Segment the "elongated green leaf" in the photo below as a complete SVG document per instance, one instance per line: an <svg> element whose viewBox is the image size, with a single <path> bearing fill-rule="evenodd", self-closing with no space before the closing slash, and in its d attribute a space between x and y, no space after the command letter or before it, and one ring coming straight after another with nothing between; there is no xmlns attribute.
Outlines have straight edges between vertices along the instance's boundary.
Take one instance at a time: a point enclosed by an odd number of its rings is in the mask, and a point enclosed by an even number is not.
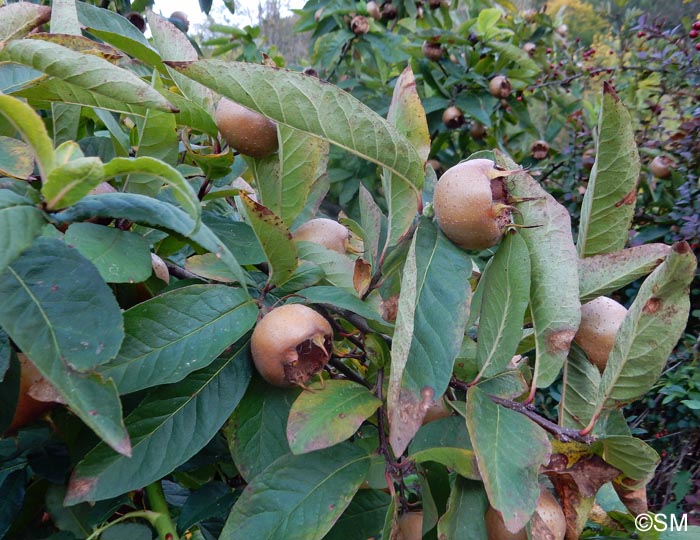
<svg viewBox="0 0 700 540"><path fill-rule="evenodd" d="M262 540L321 540L345 509L367 474L371 457L351 444L347 443L327 449L301 455L289 455L279 458L252 481L235 504L220 536L220 540L232 540L236 538L254 538Z"/></svg>
<svg viewBox="0 0 700 540"><path fill-rule="evenodd" d="M77 202L103 181L103 166L101 160L95 157L82 157L56 166L49 174L41 190L42 194L46 201L46 205L49 210L67 207Z"/></svg>
<svg viewBox="0 0 700 540"><path fill-rule="evenodd" d="M595 411L601 378L599 370L593 363L589 361L584 352L577 346L572 346L568 359L564 367L562 395L560 403L560 416L563 427L581 429L587 426Z"/></svg>
<svg viewBox="0 0 700 540"><path fill-rule="evenodd" d="M148 242L140 236L131 232L90 223L75 223L68 228L64 238L66 243L76 248L82 255L93 263L104 280L109 283L135 283L145 281L151 275L152 271L150 251Z"/></svg>
<svg viewBox="0 0 700 540"><path fill-rule="evenodd" d="M30 66L47 74L67 81L75 85L105 96L120 100L126 103L155 108L169 112L175 112L175 108L155 90L130 71L120 68L97 56L77 52L52 42L35 39L25 39L8 42L0 53L0 60L7 60Z"/></svg>
<svg viewBox="0 0 700 540"><path fill-rule="evenodd" d="M596 441L591 448L593 452L603 458L606 462L620 470L626 476L637 481L648 481L653 475L657 465L660 460L658 453L651 447L639 439L628 436L612 436Z"/></svg>
<svg viewBox="0 0 700 540"><path fill-rule="evenodd" d="M1 189L0 194L0 228L3 232L0 236L0 272L4 271L8 264L33 243L35 237L39 235L46 222L40 210L33 205L30 201L18 194L8 189Z"/></svg>
<svg viewBox="0 0 700 540"><path fill-rule="evenodd" d="M118 455L100 443L86 455L73 472L64 504L69 505L88 500L103 500L146 485L161 478L189 459L208 443L220 428L242 397L250 381L251 371L247 340L237 344L235 352L229 357L219 359L207 368L192 374L181 382L157 389L148 395L126 419L126 424L133 441L133 452L130 460Z"/></svg>
<svg viewBox="0 0 700 540"><path fill-rule="evenodd" d="M359 205L361 217L361 224L364 235L364 251L363 256L373 268L379 256L379 249L383 227L386 220L379 207L370 192L362 185L360 185L359 196Z"/></svg>
<svg viewBox="0 0 700 540"><path fill-rule="evenodd" d="M304 392L295 400L290 412L287 427L287 437L293 454L302 454L332 446L347 439L355 433L363 421L374 413L381 403L368 389L357 383L347 380L330 380L323 383L315 383L311 386L312 392Z"/></svg>
<svg viewBox="0 0 700 540"><path fill-rule="evenodd" d="M290 278L297 266L297 257L296 246L288 229L280 217L264 206L260 205L242 192L239 199L244 203L241 207L245 215L266 255L270 268L269 282L275 285L282 284Z"/></svg>
<svg viewBox="0 0 700 540"><path fill-rule="evenodd" d="M0 94L0 113L21 136L31 148L36 157L38 167L42 178L45 179L54 167L54 151L52 142L41 119L31 107L14 97Z"/></svg>
<svg viewBox="0 0 700 540"><path fill-rule="evenodd" d="M193 371L206 367L230 345L239 339L255 324L258 309L243 290L220 285L194 285L174 290L132 307L123 314L126 336L116 359L101 368L101 373L115 381L120 393L127 393L157 385L179 381Z"/></svg>
<svg viewBox="0 0 700 540"><path fill-rule="evenodd" d="M312 242L301 241L295 243L297 247L299 259L305 260L315 264L322 269L326 281L331 284L353 295L357 295L353 282L354 264L352 260L345 255L336 252L316 243Z"/></svg>
<svg viewBox="0 0 700 540"><path fill-rule="evenodd" d="M579 260L579 285L581 302L586 302L603 295L607 295L652 272L665 258L671 250L670 246L663 244L647 244L609 253L588 257Z"/></svg>
<svg viewBox="0 0 700 540"><path fill-rule="evenodd" d="M538 481L539 467L548 463L551 451L550 443L544 430L523 415L495 404L482 390L475 386L469 389L467 397L467 425L490 504L502 513L505 525L512 532L522 529L529 520L535 509L540 492Z"/></svg>
<svg viewBox="0 0 700 540"><path fill-rule="evenodd" d="M409 459L417 463L422 463L431 461L442 464L466 478L480 479L480 474L478 468L475 454L472 447L463 417L459 416L454 416L430 422L419 429L409 448Z"/></svg>
<svg viewBox="0 0 700 540"><path fill-rule="evenodd" d="M513 196L534 198L517 206L522 215L522 223L533 228L520 230L530 253L531 268L530 305L536 341L536 361L533 376L533 387L546 387L552 384L560 372L567 357L571 342L580 324L580 308L578 278L578 259L572 237L569 212L526 173L516 173L508 178L508 185ZM517 165L501 153L497 153L497 162L508 170L517 170Z"/></svg>
<svg viewBox="0 0 700 540"><path fill-rule="evenodd" d="M113 383L104 381L94 373L83 373L111 359L116 354L124 336L121 312L111 292L92 265L75 250L56 239L39 238L0 275L0 324L20 349L30 357L44 377L52 384L75 413L108 444L118 452L129 455L130 443L121 418L121 405Z"/></svg>
<svg viewBox="0 0 700 540"><path fill-rule="evenodd" d="M194 243L215 254L227 265L239 283L245 283L246 279L240 266L231 252L216 236L209 228L201 223L198 228L194 219L174 205L145 196L136 194L116 193L99 194L86 197L71 207L52 216L59 223L68 223L98 217L124 218L134 222L177 233L188 238Z"/></svg>
<svg viewBox="0 0 700 540"><path fill-rule="evenodd" d="M291 453L286 436L286 429L290 408L300 392L299 388L281 389L268 384L259 377L254 377L248 390L232 415L226 431L227 439L234 463L245 480L250 482L273 462L282 456Z"/></svg>
<svg viewBox="0 0 700 540"><path fill-rule="evenodd" d="M211 482L204 485L188 497L180 512L177 523L178 532L183 533L202 521L212 518L221 520L226 518L238 495L223 482Z"/></svg>
<svg viewBox="0 0 700 540"><path fill-rule="evenodd" d="M396 455L401 455L421 424L427 409L446 389L452 374L453 365L461 346L467 321L470 292L471 258L446 238L433 222L423 218L420 222L413 239L403 272L396 327L391 354L391 374L388 391L388 411L390 426L390 441Z"/></svg>
<svg viewBox="0 0 700 540"><path fill-rule="evenodd" d="M354 295L336 287L326 286L317 286L299 290L295 295L307 300L305 303L322 304L327 304L341 309L345 309L357 314L366 319L385 323L380 314L369 305ZM291 302L295 302L295 298L290 298Z"/></svg>
<svg viewBox="0 0 700 540"><path fill-rule="evenodd" d="M52 13L50 26L52 33L57 33L75 35L80 35L80 24L78 20L75 0L54 0L52 3Z"/></svg>
<svg viewBox="0 0 700 540"><path fill-rule="evenodd" d="M202 220L230 251L236 253L236 257L239 262L244 265L253 264L258 264L265 261L265 255L258 241L252 228L247 224L241 221L233 221L231 217L226 217L205 212L202 216Z"/></svg>
<svg viewBox="0 0 700 540"><path fill-rule="evenodd" d="M672 350L685 328L690 308L688 288L696 270L697 260L686 242L675 244L665 261L645 280L619 329L602 378L596 411L633 400L647 392L657 380Z"/></svg>
<svg viewBox="0 0 700 540"><path fill-rule="evenodd" d="M297 217L304 208L318 174L319 167L327 161L329 147L328 142L283 124L278 127L280 143L277 153L259 160L251 160L254 164L253 168L262 204L281 217L287 226L291 227Z"/></svg>
<svg viewBox="0 0 700 540"><path fill-rule="evenodd" d="M376 537L381 532L391 501L390 495L381 491L372 489L360 489L353 498L350 504L323 540L365 540Z"/></svg>
<svg viewBox="0 0 700 540"><path fill-rule="evenodd" d="M212 136L216 137L218 133L218 129L210 113L202 105L179 94L163 89L162 93L170 103L172 103L179 111L175 116L177 124L183 126L187 126L193 130L197 130Z"/></svg>
<svg viewBox="0 0 700 540"><path fill-rule="evenodd" d="M198 225L201 213L201 207L194 188L187 181L177 169L158 159L151 157L144 156L135 158L116 158L104 165L105 182L118 176L129 174L147 175L156 178L161 182L173 188L173 192L177 201L181 204L183 208L195 221L195 229Z"/></svg>
<svg viewBox="0 0 700 540"><path fill-rule="evenodd" d="M36 5L29 2L19 2L6 5L0 7L0 42L12 40L27 34L31 30L49 21L51 16L51 8L47 6Z"/></svg>
<svg viewBox="0 0 700 540"><path fill-rule="evenodd" d="M623 248L626 244L636 201L636 187L640 170L640 164L631 117L611 85L605 81L603 89L603 98L598 123L598 135L596 143L596 157L582 205L577 246L579 255L584 257L617 251Z"/></svg>
<svg viewBox="0 0 700 540"><path fill-rule="evenodd" d="M450 494L447 512L439 519L437 532L439 540L488 540L488 534L483 517L489 505L482 483L456 476Z"/></svg>
<svg viewBox="0 0 700 540"><path fill-rule="evenodd" d="M530 57L530 55L521 48L512 44L494 40L489 40L489 47L496 51L501 59L505 58L517 66L518 71L522 77L533 77L540 73L541 69L535 60Z"/></svg>
<svg viewBox="0 0 700 540"><path fill-rule="evenodd" d="M160 67L161 58L145 37L134 25L121 15L112 11L94 6L84 2L76 2L79 21L91 34L112 45L118 49L155 67Z"/></svg>
<svg viewBox="0 0 700 540"><path fill-rule="evenodd" d="M515 353L520 339L524 315L529 301L530 289L530 260L527 246L521 236L510 234L505 238L481 279L484 281L483 296L480 313L477 346L477 359L481 376L490 377L503 371Z"/></svg>
<svg viewBox="0 0 700 540"><path fill-rule="evenodd" d="M30 146L24 142L10 137L0 136L0 175L26 180L30 177L34 169L34 161Z"/></svg>
<svg viewBox="0 0 700 540"><path fill-rule="evenodd" d="M336 87L300 73L251 64L213 60L201 60L196 62L170 62L169 64L180 72L229 98L278 122L327 140L362 157L387 168L413 186L421 187L424 177L423 162L411 143L397 130L373 111L346 92Z"/></svg>

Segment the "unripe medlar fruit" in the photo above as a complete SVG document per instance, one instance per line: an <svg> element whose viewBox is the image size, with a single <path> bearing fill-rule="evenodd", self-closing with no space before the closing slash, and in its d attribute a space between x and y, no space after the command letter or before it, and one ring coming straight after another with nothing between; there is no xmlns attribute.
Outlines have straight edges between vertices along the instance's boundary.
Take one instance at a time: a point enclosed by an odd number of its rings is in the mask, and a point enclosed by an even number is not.
<svg viewBox="0 0 700 540"><path fill-rule="evenodd" d="M18 399L13 418L6 432L11 433L22 427L26 426L37 419L44 413L54 406L52 402L39 401L30 395L30 389L34 384L46 381L34 364L30 361L26 355L22 353L18 353L18 357L20 364L20 378Z"/></svg>
<svg viewBox="0 0 700 540"><path fill-rule="evenodd" d="M579 328L573 340L586 352L590 361L602 372L605 368L619 328L623 321L627 312L626 308L611 298L601 296L581 306L581 320Z"/></svg>
<svg viewBox="0 0 700 540"><path fill-rule="evenodd" d="M278 147L277 129L276 124L260 114L238 104L226 98L222 98L219 102L215 115L215 122L222 136L230 146L242 153L255 158L262 158L276 151Z"/></svg>
<svg viewBox="0 0 700 540"><path fill-rule="evenodd" d="M510 94L512 89L512 85L507 77L502 75L494 76L489 83L489 91L492 96L499 98L507 98Z"/></svg>
<svg viewBox="0 0 700 540"><path fill-rule="evenodd" d="M472 122L470 126L469 132L471 137L476 140L480 140L485 136L487 131L485 126L479 122Z"/></svg>
<svg viewBox="0 0 700 540"><path fill-rule="evenodd" d="M301 304L287 304L271 310L257 323L251 339L251 350L255 366L262 377L270 384L281 387L287 387L295 385L303 386L312 376L320 372L329 360L332 344L332 329L328 321L313 309Z"/></svg>
<svg viewBox="0 0 700 540"><path fill-rule="evenodd" d="M533 534L533 540L538 540L546 538L549 540L563 540L566 532L566 519L562 509L556 499L546 490L542 488L536 507L535 513L547 528L552 535L537 535ZM510 532L505 526L500 512L497 511L490 505L485 515L485 522L489 540L527 540L528 538L526 529L524 528L514 533Z"/></svg>
<svg viewBox="0 0 700 540"><path fill-rule="evenodd" d="M382 6L382 18L386 20L391 20L395 19L398 15L398 10L394 4L389 2Z"/></svg>
<svg viewBox="0 0 700 540"><path fill-rule="evenodd" d="M539 160L545 159L547 157L549 150L549 146L547 142L543 140L536 140L531 146L531 154L534 159Z"/></svg>
<svg viewBox="0 0 700 540"><path fill-rule="evenodd" d="M369 23L366 17L361 15L357 15L352 18L350 24L350 28L353 33L357 35L363 35L368 33L369 29Z"/></svg>
<svg viewBox="0 0 700 540"><path fill-rule="evenodd" d="M443 49L440 43L428 41L424 41L422 45L422 52L425 58L433 61L437 61L441 59L443 55Z"/></svg>
<svg viewBox="0 0 700 540"><path fill-rule="evenodd" d="M303 224L293 232L293 239L296 241L307 241L316 243L322 245L327 248L342 254L346 253L349 241L349 231L347 227L331 219L325 218L315 218Z"/></svg>
<svg viewBox="0 0 700 540"><path fill-rule="evenodd" d="M442 120L446 127L450 129L457 129L465 123L465 119L462 111L458 107L454 106L449 106L443 113Z"/></svg>
<svg viewBox="0 0 700 540"><path fill-rule="evenodd" d="M438 224L443 233L454 243L464 249L479 250L494 246L501 240L506 230L511 224L511 213L512 207L507 204L509 196L504 178L513 172L496 169L493 161L486 159L475 159L462 162L445 171L437 183L435 188L433 205Z"/></svg>
<svg viewBox="0 0 700 540"><path fill-rule="evenodd" d="M372 18L376 20L380 20L382 16L381 11L378 4L373 0L371 0L367 3L366 8L368 13Z"/></svg>
<svg viewBox="0 0 700 540"><path fill-rule="evenodd" d="M655 157L652 161L650 165L650 169L652 173L655 177L663 179L669 177L675 167L675 164L673 160L667 156L663 155Z"/></svg>
<svg viewBox="0 0 700 540"><path fill-rule="evenodd" d="M421 540L423 536L422 534L423 518L423 512L408 512L399 517L398 526L399 531L396 540Z"/></svg>

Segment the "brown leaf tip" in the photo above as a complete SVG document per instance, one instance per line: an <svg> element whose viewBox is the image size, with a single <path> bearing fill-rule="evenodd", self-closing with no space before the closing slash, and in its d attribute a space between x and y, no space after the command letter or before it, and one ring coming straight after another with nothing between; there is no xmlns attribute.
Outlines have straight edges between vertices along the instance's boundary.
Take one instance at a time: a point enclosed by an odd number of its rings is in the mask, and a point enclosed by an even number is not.
<svg viewBox="0 0 700 540"><path fill-rule="evenodd" d="M64 503L66 506L86 500L90 493L93 489L97 482L97 477L76 478L75 475L71 480L65 496Z"/></svg>
<svg viewBox="0 0 700 540"><path fill-rule="evenodd" d="M609 82L608 81L604 81L603 86L603 93L611 96L612 98L616 103L620 101L620 100L617 94L613 85Z"/></svg>
<svg viewBox="0 0 700 540"><path fill-rule="evenodd" d="M681 254L685 254L690 252L691 250L690 245L685 241L681 241L673 244L672 248L676 253Z"/></svg>

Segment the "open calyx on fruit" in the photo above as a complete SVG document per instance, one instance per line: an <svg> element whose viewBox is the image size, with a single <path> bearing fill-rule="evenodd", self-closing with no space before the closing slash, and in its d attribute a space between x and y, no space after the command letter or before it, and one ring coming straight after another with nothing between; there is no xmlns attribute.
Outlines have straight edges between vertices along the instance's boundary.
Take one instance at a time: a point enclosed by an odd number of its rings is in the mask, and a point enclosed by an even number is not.
<svg viewBox="0 0 700 540"><path fill-rule="evenodd" d="M258 113L244 107L226 98L222 98L218 104L215 115L215 120L218 130L229 145L244 154L257 158L262 158L276 151L278 147L277 128L275 123Z"/></svg>
<svg viewBox="0 0 700 540"><path fill-rule="evenodd" d="M566 532L566 520L562 509L557 501L550 492L542 488L535 512L531 520L531 540L563 540ZM506 528L500 512L496 511L493 507L489 507L485 516L486 527L489 540L528 540L527 532L525 528L513 533Z"/></svg>
<svg viewBox="0 0 700 540"><path fill-rule="evenodd" d="M514 171L497 170L493 161L486 159L476 159L462 162L447 170L440 178L436 186L434 196L434 209L438 224L443 233L454 243L464 249L485 249L498 243L511 223L511 209L507 187L504 178Z"/></svg>
<svg viewBox="0 0 700 540"><path fill-rule="evenodd" d="M398 534L395 540L421 540L422 536L423 516L423 512L408 512L399 517L398 524Z"/></svg>
<svg viewBox="0 0 700 540"><path fill-rule="evenodd" d="M333 220L326 218L315 218L303 224L293 232L293 237L295 241L304 241L313 242L322 245L328 249L335 251L342 254L346 253L348 247L350 234L348 228L341 224Z"/></svg>
<svg viewBox="0 0 700 540"><path fill-rule="evenodd" d="M256 325L251 341L251 351L256 369L265 380L274 386L287 387L297 385L302 386L314 375L320 372L329 360L332 344L332 328L326 319L314 310L302 304L287 304L271 310Z"/></svg>
<svg viewBox="0 0 700 540"><path fill-rule="evenodd" d="M601 372L605 369L609 355L613 347L617 332L627 313L626 308L611 298L601 296L581 306L581 320L579 328L573 340L586 352L589 359Z"/></svg>

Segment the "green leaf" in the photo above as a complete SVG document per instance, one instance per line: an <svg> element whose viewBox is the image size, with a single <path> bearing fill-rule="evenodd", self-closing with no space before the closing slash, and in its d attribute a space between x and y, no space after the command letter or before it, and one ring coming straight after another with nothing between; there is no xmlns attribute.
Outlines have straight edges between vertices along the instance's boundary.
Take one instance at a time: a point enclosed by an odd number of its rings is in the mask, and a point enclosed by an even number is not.
<svg viewBox="0 0 700 540"><path fill-rule="evenodd" d="M537 63L521 48L512 44L493 40L490 40L488 46L498 53L500 59L507 59L512 64L516 65L520 72L520 76L535 77L541 70Z"/></svg>
<svg viewBox="0 0 700 540"><path fill-rule="evenodd" d="M386 219L370 192L362 185L360 185L359 194L359 204L361 219L361 224L364 235L364 256L371 266L374 268L379 255L379 249L383 227Z"/></svg>
<svg viewBox="0 0 700 540"><path fill-rule="evenodd" d="M388 113L388 121L395 126L399 132L403 133L413 145L423 164L427 159L430 148L430 137L424 110L417 92L415 77L409 65L404 70L397 80ZM382 181L388 203L388 215L389 227L386 248L395 245L404 234L408 231L418 212L420 197L416 189L423 186L423 178L418 182L406 182L405 178L399 177L385 166Z"/></svg>
<svg viewBox="0 0 700 540"><path fill-rule="evenodd" d="M598 392L601 380L601 376L597 367L589 361L585 353L575 344L570 351L568 359L564 367L562 395L559 408L563 426L568 428L583 429L593 416L597 403Z"/></svg>
<svg viewBox="0 0 700 540"><path fill-rule="evenodd" d="M64 239L67 244L77 249L82 255L93 263L106 283L136 283L144 281L150 277L152 270L149 244L143 237L131 232L90 223L75 223L66 230Z"/></svg>
<svg viewBox="0 0 700 540"><path fill-rule="evenodd" d="M244 479L249 483L272 463L279 458L290 453L286 435L287 421L292 404L301 391L297 388L285 389L272 386L265 382L259 377L254 377L246 393L231 417L226 434L233 461Z"/></svg>
<svg viewBox="0 0 700 540"><path fill-rule="evenodd" d="M391 501L390 495L379 490L365 489L360 489L356 494L347 508L323 540L366 540L370 538L374 538L381 532Z"/></svg>
<svg viewBox="0 0 700 540"><path fill-rule="evenodd" d="M24 142L10 137L0 136L0 175L25 180L29 179L34 169L34 161L30 146Z"/></svg>
<svg viewBox="0 0 700 540"><path fill-rule="evenodd" d="M188 257L185 263L185 269L193 273L206 279L223 283L234 283L237 279L236 275L232 273L226 264L215 255L211 253L206 253L201 255L195 255Z"/></svg>
<svg viewBox="0 0 700 540"><path fill-rule="evenodd" d="M135 158L116 158L104 165L104 171L105 181L127 174L132 175L136 174L154 177L164 184L172 188L175 198L186 212L195 222L195 229L198 225L201 213L201 206L194 189L178 170L164 162L152 157L143 156Z"/></svg>
<svg viewBox="0 0 700 540"><path fill-rule="evenodd" d="M456 476L453 483L449 498L447 512L439 519L437 532L439 540L488 540L488 534L483 517L488 509L489 503L483 485L479 482Z"/></svg>
<svg viewBox="0 0 700 540"><path fill-rule="evenodd" d="M582 302L587 302L599 296L607 295L652 272L666 257L671 250L670 246L656 243L638 246L614 252L584 258L579 260L579 281L580 297Z"/></svg>
<svg viewBox="0 0 700 540"><path fill-rule="evenodd" d="M307 301L303 303L322 304L327 304L336 308L348 310L366 319L376 321L381 323L385 323L380 314L374 310L371 306L354 295L336 287L328 286L317 286L299 290L296 292L295 297L299 297ZM296 302L294 297L289 302Z"/></svg>
<svg viewBox="0 0 700 540"><path fill-rule="evenodd" d="M313 263L317 265L323 270L325 279L329 283L337 287L350 294L357 295L353 282L354 268L354 263L349 257L329 249L319 244L312 242L301 241L295 242L298 252L299 259L305 260Z"/></svg>
<svg viewBox="0 0 700 540"><path fill-rule="evenodd" d="M42 120L30 106L15 98L0 93L0 113L21 136L24 141L30 146L36 158L41 176L44 180L54 167L54 151L52 141L47 132Z"/></svg>
<svg viewBox="0 0 700 540"><path fill-rule="evenodd" d="M175 116L178 125L188 127L196 131L200 131L214 137L218 136L218 129L209 111L200 104L190 99L170 91L163 89L162 93L170 103L172 103L179 111Z"/></svg>
<svg viewBox="0 0 700 540"><path fill-rule="evenodd" d="M35 237L39 235L46 222L41 211L37 208L27 199L8 189L0 189L0 228L3 232L0 236L0 272L4 271L7 266L19 255L33 243Z"/></svg>
<svg viewBox="0 0 700 540"><path fill-rule="evenodd" d="M582 205L577 246L579 255L583 258L588 256L617 251L625 246L635 207L637 191L636 187L641 167L631 117L611 85L605 81L603 89L603 98L598 123L598 136L596 142L596 157Z"/></svg>
<svg viewBox="0 0 700 540"><path fill-rule="evenodd" d="M98 195L93 195L86 197L68 209L53 215L53 219L58 223L69 223L99 217L124 218L130 221L177 233L188 238L194 243L215 254L227 265L239 283L245 283L246 279L240 266L231 252L206 225L200 224L198 228L194 219L174 205L144 195L121 193L109 193Z"/></svg>
<svg viewBox="0 0 700 540"><path fill-rule="evenodd" d="M626 476L636 481L646 482L653 476L657 465L660 460L658 453L650 446L637 438L625 436L611 436L592 443L591 450L609 464L618 469Z"/></svg>
<svg viewBox="0 0 700 540"><path fill-rule="evenodd" d="M479 35L489 35L500 19L502 14L498 8L482 9L477 18L477 23L476 28Z"/></svg>
<svg viewBox="0 0 700 540"><path fill-rule="evenodd" d="M101 373L106 377L113 379L122 394L162 384L172 383L180 380L192 372L207 366L230 345L242 337L256 322L258 310L244 290L220 285L193 285L174 290L136 305L124 313L125 339L117 357L101 368Z"/></svg>
<svg viewBox="0 0 700 540"><path fill-rule="evenodd" d="M569 213L528 174L521 172L508 177L508 184L512 196L534 198L518 205L522 223L533 228L520 230L530 253L531 269L530 305L536 342L536 357L532 388L543 388L552 384L560 372L568 354L569 348L580 322L580 308L578 278L578 259L572 237ZM497 162L508 170L517 170L516 164L502 153L497 153Z"/></svg>
<svg viewBox="0 0 700 540"><path fill-rule="evenodd" d="M540 492L538 481L539 468L548 463L551 451L550 443L544 430L520 413L509 410L494 403L487 394L475 386L469 389L467 396L467 425L490 504L502 513L505 525L512 532L523 528L534 512Z"/></svg>
<svg viewBox="0 0 700 540"><path fill-rule="evenodd" d="M265 255L258 241L252 228L247 224L241 221L233 221L231 217L226 217L208 213L203 213L202 220L211 230L228 248L231 252L235 252L237 260L243 265L258 264L265 261Z"/></svg>
<svg viewBox="0 0 700 540"><path fill-rule="evenodd" d="M67 207L77 202L103 181L103 168L101 160L96 157L81 157L56 166L49 174L42 187L41 192L46 202L46 206L50 210Z"/></svg>
<svg viewBox="0 0 700 540"><path fill-rule="evenodd" d="M480 312L477 345L477 362L481 371L479 376L490 377L503 371L515 353L520 339L524 315L529 301L530 289L530 260L527 246L520 234L509 234L504 239L481 279L484 281L483 296Z"/></svg>
<svg viewBox="0 0 700 540"><path fill-rule="evenodd" d="M311 188L319 175L325 172L329 149L328 143L322 139L282 124L278 126L280 145L277 153L259 160L251 159L254 177L256 178L262 204L281 217L287 227L291 227L294 221L304 208L311 192Z"/></svg>
<svg viewBox="0 0 700 540"><path fill-rule="evenodd" d="M220 536L220 540L231 540L235 538L252 538L270 540L321 540L348 505L365 477L369 468L370 455L348 443L327 449L301 455L282 456L256 477L246 488L234 506Z"/></svg>
<svg viewBox="0 0 700 540"><path fill-rule="evenodd" d="M108 444L121 453L130 455L130 443L122 422L121 407L114 383L103 381L97 374L81 372L90 370L115 356L124 336L121 312L109 288L102 280L94 266L77 252L59 240L40 237L0 275L0 324L20 349L30 357L41 373L55 388L75 413Z"/></svg>
<svg viewBox="0 0 700 540"><path fill-rule="evenodd" d="M302 392L292 405L287 424L287 437L293 454L302 454L336 445L352 436L363 422L377 410L381 403L368 389L357 383L347 380L330 380L323 383L315 383L310 386L312 391Z"/></svg>
<svg viewBox="0 0 700 540"><path fill-rule="evenodd" d="M51 16L51 8L47 6L36 5L29 2L13 3L0 7L0 42L9 41L25 35L31 30L49 21Z"/></svg>
<svg viewBox="0 0 700 540"><path fill-rule="evenodd" d="M417 187L422 185L424 177L423 162L411 143L392 126L368 107L346 92L336 87L300 73L251 64L216 60L202 60L195 62L170 62L171 67L229 98L278 122L324 139L390 170L411 185Z"/></svg>
<svg viewBox="0 0 700 540"><path fill-rule="evenodd" d="M78 132L80 125L81 111L81 107L65 103L52 103L51 109L53 124L53 135L54 145L58 146L66 142L78 139Z"/></svg>
<svg viewBox="0 0 700 540"><path fill-rule="evenodd" d="M81 31L77 15L75 0L60 0L52 2L52 11L50 24L51 32L57 34L65 34L79 36Z"/></svg>
<svg viewBox="0 0 700 540"><path fill-rule="evenodd" d="M288 229L280 217L267 208L254 201L244 193L240 193L240 199L243 203L240 208L244 213L264 251L270 267L269 283L275 285L282 284L291 277L297 267L297 257L296 246Z"/></svg>
<svg viewBox="0 0 700 540"><path fill-rule="evenodd" d="M176 112L174 107L154 89L133 73L117 66L102 58L89 54L80 53L52 42L36 39L23 39L6 43L0 54L0 60L11 61L30 66L47 74L67 81L77 86L105 96L120 100L125 103L154 108L169 112Z"/></svg>
<svg viewBox="0 0 700 540"><path fill-rule="evenodd" d="M247 341L238 343L232 356L218 360L205 369L193 373L179 383L159 388L150 393L125 420L133 442L133 453L129 460L115 453L101 443L91 450L77 466L71 476L64 504L71 505L88 500L92 501L106 499L144 486L167 475L198 452L213 438L241 399L250 381L251 373L248 345Z"/></svg>
<svg viewBox="0 0 700 540"><path fill-rule="evenodd" d="M670 354L685 328L690 308L688 289L696 271L697 259L686 242L675 244L665 261L645 280L619 329L602 378L598 399L597 414L604 407L614 407L633 400L649 391L660 375Z"/></svg>
<svg viewBox="0 0 700 540"><path fill-rule="evenodd" d="M182 507L177 522L177 529L182 535L186 531L202 521L210 519L223 519L227 516L237 497L237 495L224 482L210 482L200 488L189 496Z"/></svg>
<svg viewBox="0 0 700 540"><path fill-rule="evenodd" d="M390 441L396 455L401 455L421 424L427 409L446 389L452 375L453 364L461 346L467 321L470 292L471 258L447 239L431 221L422 218L413 239L403 272L396 325L391 354L391 374L388 390L388 413L390 425Z"/></svg>

